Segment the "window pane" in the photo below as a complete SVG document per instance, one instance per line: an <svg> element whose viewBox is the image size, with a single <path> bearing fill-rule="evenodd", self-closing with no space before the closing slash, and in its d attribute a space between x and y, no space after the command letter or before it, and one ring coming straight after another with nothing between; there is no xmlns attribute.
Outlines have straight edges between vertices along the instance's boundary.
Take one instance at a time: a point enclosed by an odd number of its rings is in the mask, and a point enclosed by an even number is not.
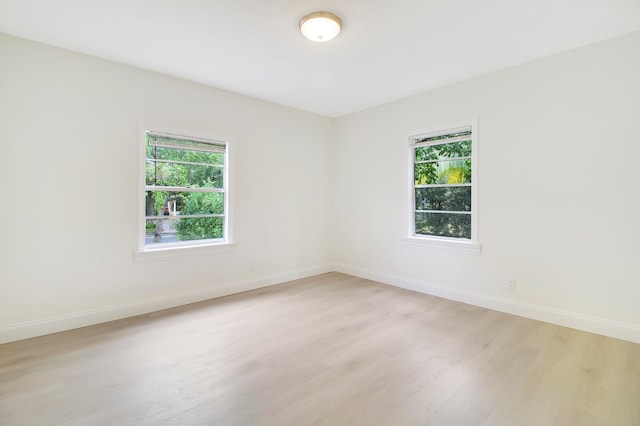
<svg viewBox="0 0 640 426"><path fill-rule="evenodd" d="M210 217L208 218L180 218L176 226L177 236L180 241L189 240L195 240L221 238L223 237L223 231L224 217Z"/></svg>
<svg viewBox="0 0 640 426"><path fill-rule="evenodd" d="M146 191L146 207L145 212L146 216L170 216L181 215L204 214L223 214L224 210L224 194L217 192L212 193L206 192L176 192Z"/></svg>
<svg viewBox="0 0 640 426"><path fill-rule="evenodd" d="M146 220L145 245L193 240L223 238L223 233L224 217L196 218L188 218L175 216L161 219Z"/></svg>
<svg viewBox="0 0 640 426"><path fill-rule="evenodd" d="M447 158L454 158L471 156L471 140L467 141L445 144L436 145L416 148L415 151L415 160L420 161L435 160Z"/></svg>
<svg viewBox="0 0 640 426"><path fill-rule="evenodd" d="M145 241L145 245L180 241L176 235L176 230L177 218L169 218L165 219L146 219Z"/></svg>
<svg viewBox="0 0 640 426"><path fill-rule="evenodd" d="M164 208L167 204L168 192L152 191L146 191L145 212L145 216L154 216L163 215Z"/></svg>
<svg viewBox="0 0 640 426"><path fill-rule="evenodd" d="M147 158L166 160L171 160L212 164L224 164L224 154L222 153L205 152L188 150L174 149L169 148L155 147L147 145Z"/></svg>
<svg viewBox="0 0 640 426"><path fill-rule="evenodd" d="M425 163L415 164L414 169L414 177L416 185L434 184L456 184L471 183L471 162L468 158L463 160L449 160L430 163Z"/></svg>
<svg viewBox="0 0 640 426"><path fill-rule="evenodd" d="M222 167L214 166L206 166L187 164L164 163L160 162L147 161L146 168L146 179L147 185L172 186L195 187L208 187L223 188L223 171Z"/></svg>
<svg viewBox="0 0 640 426"><path fill-rule="evenodd" d="M437 210L460 211L471 211L471 187L438 187L434 188L415 188L415 210Z"/></svg>
<svg viewBox="0 0 640 426"><path fill-rule="evenodd" d="M471 239L471 214L433 213L415 213L415 233L418 235L424 235L450 237Z"/></svg>

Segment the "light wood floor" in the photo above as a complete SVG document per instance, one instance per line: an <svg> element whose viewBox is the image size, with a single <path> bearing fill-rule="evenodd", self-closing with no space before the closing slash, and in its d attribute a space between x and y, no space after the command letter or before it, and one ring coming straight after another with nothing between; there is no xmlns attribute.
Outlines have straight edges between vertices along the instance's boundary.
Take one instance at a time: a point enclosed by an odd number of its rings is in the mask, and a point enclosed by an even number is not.
<svg viewBox="0 0 640 426"><path fill-rule="evenodd" d="M336 273L329 274L157 313L0 346L0 425L482 425L640 425L640 345L564 328L407 291Z"/></svg>

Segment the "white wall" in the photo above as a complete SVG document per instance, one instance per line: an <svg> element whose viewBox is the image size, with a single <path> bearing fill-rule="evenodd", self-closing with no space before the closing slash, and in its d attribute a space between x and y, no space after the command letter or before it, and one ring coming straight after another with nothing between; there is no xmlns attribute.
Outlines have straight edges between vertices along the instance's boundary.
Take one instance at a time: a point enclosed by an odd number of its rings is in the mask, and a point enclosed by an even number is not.
<svg viewBox="0 0 640 426"><path fill-rule="evenodd" d="M7 341L130 315L330 270L330 219L326 211L331 195L331 144L332 120L131 67L3 35L0 35L0 181L2 185L0 204L0 342ZM197 256L160 263L137 263L133 260L137 242L138 210L138 123L154 123L205 134L222 135L232 139L233 219L236 248L227 254Z"/></svg>
<svg viewBox="0 0 640 426"><path fill-rule="evenodd" d="M640 342L640 219L639 125L640 109L640 33L635 33L405 99L338 119L336 125L335 160L336 185L334 253L338 270L431 293ZM407 235L407 135L413 130L474 117L479 118L479 232L482 256L472 256L402 246L401 238ZM504 288L505 281L514 276L517 280L516 292Z"/></svg>

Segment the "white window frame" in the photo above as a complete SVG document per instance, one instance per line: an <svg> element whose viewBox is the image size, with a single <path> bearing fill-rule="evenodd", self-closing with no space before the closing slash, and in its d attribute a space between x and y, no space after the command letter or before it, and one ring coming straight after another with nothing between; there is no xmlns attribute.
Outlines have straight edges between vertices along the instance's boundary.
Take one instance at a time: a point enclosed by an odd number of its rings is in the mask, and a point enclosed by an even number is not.
<svg viewBox="0 0 640 426"><path fill-rule="evenodd" d="M235 246L232 239L231 196L230 160L232 144L228 138L203 134L188 130L140 124L138 130L139 149L138 154L139 159L138 164L138 242L135 257L136 261L145 262L187 257L198 254L208 255L214 253L225 253ZM223 177L224 208L223 237L218 239L194 240L175 242L161 243L150 246L145 245L146 221L146 156L147 132L181 138L204 141L211 141L225 146Z"/></svg>
<svg viewBox="0 0 640 426"><path fill-rule="evenodd" d="M402 239L406 246L439 250L443 250L466 254L480 255L481 249L478 237L478 143L478 118L473 118L456 122L433 126L417 131L408 133L408 186L408 209L408 228L407 237ZM472 175L471 190L471 239L465 239L449 237L421 235L415 233L415 183L414 179L415 141L427 137L445 134L458 129L471 127L471 139L472 143L471 164Z"/></svg>

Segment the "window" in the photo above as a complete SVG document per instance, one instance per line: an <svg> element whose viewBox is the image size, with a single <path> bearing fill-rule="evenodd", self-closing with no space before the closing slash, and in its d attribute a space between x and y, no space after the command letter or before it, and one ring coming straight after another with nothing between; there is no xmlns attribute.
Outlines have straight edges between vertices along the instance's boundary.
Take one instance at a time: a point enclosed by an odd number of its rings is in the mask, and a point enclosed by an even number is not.
<svg viewBox="0 0 640 426"><path fill-rule="evenodd" d="M227 214L228 209L227 190L227 143L223 141L184 136L147 130L144 134L145 140L145 177L143 210L144 216L144 241L142 245L144 249L166 248L207 244L226 241L228 225Z"/></svg>
<svg viewBox="0 0 640 426"><path fill-rule="evenodd" d="M435 241L477 244L477 200L476 187L477 151L476 122L473 120L453 126L410 136L412 217L411 224L411 236Z"/></svg>

